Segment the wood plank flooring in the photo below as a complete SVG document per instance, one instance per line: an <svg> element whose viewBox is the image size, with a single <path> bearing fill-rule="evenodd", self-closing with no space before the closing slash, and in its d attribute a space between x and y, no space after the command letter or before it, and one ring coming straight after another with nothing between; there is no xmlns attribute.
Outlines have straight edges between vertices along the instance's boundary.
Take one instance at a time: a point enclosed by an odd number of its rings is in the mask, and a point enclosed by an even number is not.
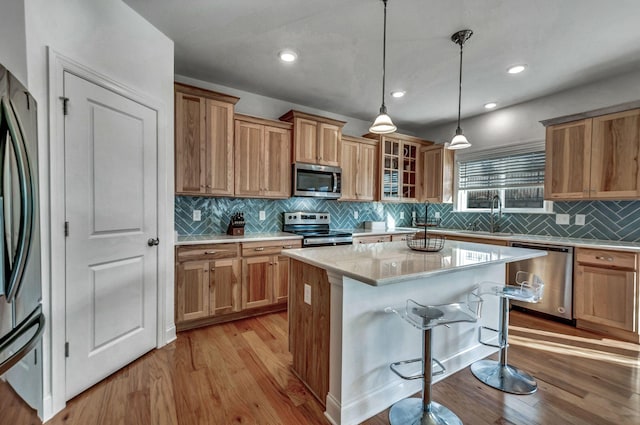
<svg viewBox="0 0 640 425"><path fill-rule="evenodd" d="M290 371L291 356L288 352L287 333L287 315L282 312L180 333L177 341L159 350L155 350L71 400L65 409L48 423L55 425L201 425L254 424L328 425L320 405ZM451 408L466 425L531 425L586 424L603 425L640 424L640 345L608 339L564 325L513 312L511 322L509 362L536 376L540 390L529 396L509 395L488 387L476 380L467 368L434 386L434 399ZM34 413L23 405L5 384L0 384L0 424L23 425L39 423ZM387 410L363 423L369 425L388 425Z"/></svg>

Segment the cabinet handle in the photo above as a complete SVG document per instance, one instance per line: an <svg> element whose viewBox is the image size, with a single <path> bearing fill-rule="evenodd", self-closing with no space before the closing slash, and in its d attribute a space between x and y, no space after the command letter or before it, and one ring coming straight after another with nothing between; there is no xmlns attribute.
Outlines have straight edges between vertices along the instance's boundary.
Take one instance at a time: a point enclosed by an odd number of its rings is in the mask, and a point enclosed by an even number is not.
<svg viewBox="0 0 640 425"><path fill-rule="evenodd" d="M271 266L275 264L271 262L268 264L271 265Z"/></svg>
<svg viewBox="0 0 640 425"><path fill-rule="evenodd" d="M215 271L215 268L211 268L210 271Z"/></svg>
<svg viewBox="0 0 640 425"><path fill-rule="evenodd" d="M204 253L205 255L216 254L217 252L217 250L213 250L211 251L205 251Z"/></svg>
<svg viewBox="0 0 640 425"><path fill-rule="evenodd" d="M596 256L595 259L600 260L602 260L612 262L614 259L612 257Z"/></svg>
<svg viewBox="0 0 640 425"><path fill-rule="evenodd" d="M258 247L253 250L257 251L264 251L265 248L263 247Z"/></svg>
<svg viewBox="0 0 640 425"><path fill-rule="evenodd" d="M291 245L286 245L281 248L286 249L290 249L294 247Z"/></svg>

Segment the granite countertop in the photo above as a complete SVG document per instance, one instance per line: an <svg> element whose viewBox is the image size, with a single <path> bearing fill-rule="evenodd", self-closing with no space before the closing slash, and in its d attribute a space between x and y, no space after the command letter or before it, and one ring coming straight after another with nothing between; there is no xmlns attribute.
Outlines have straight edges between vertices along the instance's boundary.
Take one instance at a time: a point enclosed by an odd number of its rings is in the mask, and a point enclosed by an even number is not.
<svg viewBox="0 0 640 425"><path fill-rule="evenodd" d="M392 242L372 244L362 244L286 250L281 253L292 258L354 279L373 286L378 286L390 284L487 265L512 262L547 255L544 251L456 241L446 241L443 249L438 252L424 252L414 251L407 247L406 242Z"/></svg>
<svg viewBox="0 0 640 425"><path fill-rule="evenodd" d="M503 239L507 241L553 244L576 247L610 249L636 252L640 252L640 243L634 242L590 239L575 238L552 236L518 234L501 232L493 233L489 232L429 227L426 232L437 234L448 235L467 236L482 239ZM351 229L354 237L361 236L368 236L390 234L402 234L413 233L424 230L423 228L401 227L397 227L392 230L370 230L359 228L355 229Z"/></svg>
<svg viewBox="0 0 640 425"><path fill-rule="evenodd" d="M273 232L269 233L251 233L240 236L233 236L224 234L202 235L194 235L190 236L186 235L179 235L175 242L175 246L204 244L217 243L235 243L244 242L267 241L274 240L297 239L302 239L301 236L285 232Z"/></svg>

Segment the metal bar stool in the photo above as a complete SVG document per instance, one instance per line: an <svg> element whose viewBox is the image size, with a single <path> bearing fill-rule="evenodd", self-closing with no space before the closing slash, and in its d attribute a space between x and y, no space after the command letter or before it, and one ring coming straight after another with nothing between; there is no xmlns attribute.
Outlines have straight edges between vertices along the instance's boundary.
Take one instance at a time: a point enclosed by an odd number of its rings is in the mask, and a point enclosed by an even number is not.
<svg viewBox="0 0 640 425"><path fill-rule="evenodd" d="M446 370L442 363L432 357L432 338L431 331L433 327L459 322L476 322L480 314L482 300L476 293L472 292L468 296L467 302L438 305L423 305L411 300L407 300L405 311L399 312L389 307L384 310L395 313L413 326L423 331L422 336L423 357L415 359L396 362L390 365L390 369L397 375L406 380L423 379L422 398L407 398L399 401L392 406L389 413L389 420L391 425L437 425L462 425L460 419L448 408L432 400L432 384L433 376L444 374ZM401 370L402 366L417 362L422 362L422 372L414 375L403 374ZM434 371L434 362L438 369Z"/></svg>
<svg viewBox="0 0 640 425"><path fill-rule="evenodd" d="M534 378L527 373L507 363L508 345L508 332L510 300L514 300L532 303L536 303L542 300L544 284L538 275L520 270L516 275L516 285L494 286L488 291L481 291L480 295L492 294L500 297L500 305L501 313L498 330L486 327L479 327L478 341L484 345L500 348L499 360L481 360L471 364L471 370L474 376L485 384L505 392L522 395L534 393L537 389L537 384ZM483 329L498 333L498 344L492 344L483 340L482 333Z"/></svg>

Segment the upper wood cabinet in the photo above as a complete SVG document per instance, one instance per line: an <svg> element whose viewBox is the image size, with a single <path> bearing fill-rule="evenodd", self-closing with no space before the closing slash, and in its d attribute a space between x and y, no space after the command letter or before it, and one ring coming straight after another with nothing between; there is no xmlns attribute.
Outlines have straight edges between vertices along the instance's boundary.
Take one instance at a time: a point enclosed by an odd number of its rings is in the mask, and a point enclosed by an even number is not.
<svg viewBox="0 0 640 425"><path fill-rule="evenodd" d="M378 167L377 141L369 139L343 135L342 138L342 157L341 161L342 173L342 193L341 200L350 201L372 201L376 200L376 194Z"/></svg>
<svg viewBox="0 0 640 425"><path fill-rule="evenodd" d="M455 151L447 149L442 145L432 145L434 146L421 147L420 152L422 173L419 180L421 188L420 193L420 200L435 203L453 203L454 159Z"/></svg>
<svg viewBox="0 0 640 425"><path fill-rule="evenodd" d="M335 166L340 166L342 128L345 122L327 118L294 110L291 110L279 118L282 121L293 123L293 154L292 161L306 163Z"/></svg>
<svg viewBox="0 0 640 425"><path fill-rule="evenodd" d="M385 201L415 202L419 201L419 186L423 173L419 152L422 147L432 145L434 143L414 137L395 133L383 135L368 133L364 137L379 141L380 175L379 180L380 200Z"/></svg>
<svg viewBox="0 0 640 425"><path fill-rule="evenodd" d="M571 122L547 126L546 134L545 198L553 200L560 199L570 200L575 199L640 199L640 108L627 111L604 115Z"/></svg>
<svg viewBox="0 0 640 425"><path fill-rule="evenodd" d="M175 83L175 156L176 194L197 195L233 195L233 178L234 174L233 157L233 148L234 130L233 126L234 106L239 98L218 93L182 84Z"/></svg>
<svg viewBox="0 0 640 425"><path fill-rule="evenodd" d="M290 163L291 149L291 124L236 114L235 124L235 196L240 197L271 198L289 198L291 189L291 167Z"/></svg>

